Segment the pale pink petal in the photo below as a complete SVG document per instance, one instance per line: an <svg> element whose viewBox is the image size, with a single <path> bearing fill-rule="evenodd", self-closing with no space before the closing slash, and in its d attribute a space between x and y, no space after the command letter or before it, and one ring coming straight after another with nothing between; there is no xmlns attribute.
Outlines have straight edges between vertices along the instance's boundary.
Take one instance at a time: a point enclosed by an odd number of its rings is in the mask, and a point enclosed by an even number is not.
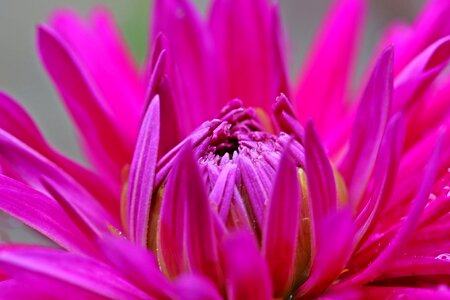
<svg viewBox="0 0 450 300"><path fill-rule="evenodd" d="M148 227L151 201L153 194L153 187L158 151L160 132L160 108L159 97L155 96L148 108L142 123L130 169L130 173L128 183L127 204L126 208L128 236L131 240L142 246L147 246Z"/></svg>

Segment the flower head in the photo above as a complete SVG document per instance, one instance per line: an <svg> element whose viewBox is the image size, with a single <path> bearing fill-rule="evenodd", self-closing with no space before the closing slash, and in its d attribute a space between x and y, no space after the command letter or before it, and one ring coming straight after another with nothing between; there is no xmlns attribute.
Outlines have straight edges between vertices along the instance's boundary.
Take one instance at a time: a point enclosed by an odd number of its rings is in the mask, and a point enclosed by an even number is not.
<svg viewBox="0 0 450 300"><path fill-rule="evenodd" d="M450 298L450 240L448 236L450 199L450 132L445 128L450 124L449 77L444 70L450 57L449 3L431 0L413 26L393 26L382 41L366 83L354 97L349 91L351 72L365 7L364 0L339 0L331 11L307 61L298 85L292 85L286 74L284 46L277 6L265 0L214 0L207 22L187 0L156 0L153 19L152 52L143 75L136 70L109 15L103 10L95 11L87 23L70 11L57 11L49 23L38 28L38 44L41 58L76 124L92 170L88 170L50 148L27 113L5 94L0 94L0 208L49 238L62 249L17 245L0 246L0 298L173 299L246 299L301 298L375 299L408 295L414 298Z"/></svg>

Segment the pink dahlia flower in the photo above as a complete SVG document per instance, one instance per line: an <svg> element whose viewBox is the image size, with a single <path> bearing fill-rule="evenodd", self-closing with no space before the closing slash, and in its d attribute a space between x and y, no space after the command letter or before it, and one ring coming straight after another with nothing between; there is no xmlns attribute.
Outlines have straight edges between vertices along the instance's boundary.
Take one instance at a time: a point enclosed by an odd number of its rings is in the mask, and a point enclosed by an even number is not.
<svg viewBox="0 0 450 300"><path fill-rule="evenodd" d="M0 248L0 299L192 299L382 299L387 298L450 299L450 130L450 78L445 69L450 57L450 1L430 1L414 24L394 24L383 38L362 88L351 94L350 81L365 9L364 0L337 0L315 41L297 85L287 77L285 51L277 5L267 0L213 0L208 17L202 17L187 0L155 0L151 42L152 52L142 73L135 66L108 12L96 9L87 21L70 11L57 11L47 24L38 28L38 47L41 59L74 121L91 168L82 167L51 148L27 113L6 94L0 94L0 208L50 239L56 247L4 244Z"/></svg>

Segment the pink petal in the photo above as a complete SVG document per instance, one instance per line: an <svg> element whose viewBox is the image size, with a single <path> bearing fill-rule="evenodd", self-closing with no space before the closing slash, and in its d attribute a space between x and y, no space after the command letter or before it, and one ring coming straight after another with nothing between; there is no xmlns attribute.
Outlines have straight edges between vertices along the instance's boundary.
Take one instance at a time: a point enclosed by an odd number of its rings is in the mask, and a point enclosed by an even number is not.
<svg viewBox="0 0 450 300"><path fill-rule="evenodd" d="M272 299L272 289L270 275L268 268L260 254L255 240L251 234L247 232L239 232L232 235L222 242L222 257L224 273L227 280L227 295L230 300L256 299L261 300L267 299L268 300Z"/></svg>
<svg viewBox="0 0 450 300"><path fill-rule="evenodd" d="M153 36L162 33L167 37L168 50L171 56L168 77L176 89L176 97L181 100L177 102L177 107L185 118L182 125L187 127L189 133L204 121L211 118L220 111L221 104L217 101L219 93L218 86L218 73L216 69L217 61L212 40L205 22L201 18L195 8L189 1L183 0L155 0L153 31Z"/></svg>
<svg viewBox="0 0 450 300"><path fill-rule="evenodd" d="M300 203L301 195L297 171L297 167L289 156L289 147L284 152L280 161L270 201L269 201L262 242L262 251L268 265L272 280L272 284L276 296L283 296L289 289L292 282L292 277L295 269L294 265L294 261L296 253L300 213Z"/></svg>
<svg viewBox="0 0 450 300"><path fill-rule="evenodd" d="M173 299L175 291L174 287L160 271L156 259L153 254L143 247L133 244L124 239L109 237L106 236L99 240L99 243L103 251L114 269L122 274L138 287L157 299Z"/></svg>
<svg viewBox="0 0 450 300"><path fill-rule="evenodd" d="M44 65L52 78L75 122L83 139L85 149L94 165L116 182L119 180L122 167L130 161L131 155L131 148L135 141L125 137L115 119L107 109L91 82L83 67L61 39L53 30L42 25L38 30L38 42L40 54ZM111 132L116 133L111 136Z"/></svg>
<svg viewBox="0 0 450 300"><path fill-rule="evenodd" d="M347 95L359 41L359 37L364 19L365 9L365 2L360 0L339 0L330 12L306 60L306 65L301 77L295 99L298 115L303 122L313 119L318 128L318 132L322 134L326 130L335 126L344 110Z"/></svg>
<svg viewBox="0 0 450 300"><path fill-rule="evenodd" d="M360 273L348 279L340 284L342 287L361 284L369 282L377 277L384 267L388 266L388 262L394 258L404 246L413 233L418 224L422 212L424 208L436 176L439 158L443 143L441 135L439 139L427 166L423 174L421 185L414 199L412 200L410 208L405 220L401 224L395 236L377 258L365 269Z"/></svg>
<svg viewBox="0 0 450 300"><path fill-rule="evenodd" d="M272 7L270 1L262 0L241 1L237 0L215 0L212 4L209 17L210 27L218 54L218 61L222 77L220 78L225 95L220 99L222 104L235 98L241 99L246 106L259 107L269 112L273 99L281 92L280 88L284 88L284 69L282 56L284 50L281 44L281 35L276 8Z"/></svg>
<svg viewBox="0 0 450 300"><path fill-rule="evenodd" d="M168 73L170 73L168 60L167 41L161 33L155 39L150 68L151 68L150 73L149 85L147 93L147 100L150 101L157 95L159 95L161 104L161 129L159 153L159 157L164 155L177 145L188 132L187 129L182 126L183 120L180 109L175 100L175 95L173 89L173 82L170 81Z"/></svg>
<svg viewBox="0 0 450 300"><path fill-rule="evenodd" d="M302 296L316 296L328 288L333 281L341 274L347 263L353 251L353 245L354 229L351 210L347 207L340 211L332 212L323 219L318 225L315 231L316 249L312 265L311 272L306 282L302 284L296 293L297 297Z"/></svg>
<svg viewBox="0 0 450 300"><path fill-rule="evenodd" d="M21 180L33 186L39 190L46 192L46 188L43 184L42 179L50 180L54 187L63 198L67 200L77 214L85 220L96 233L109 232L108 228L108 224L120 229L118 220L113 217L81 186L72 178L56 166L9 134L0 129L0 157L3 161L3 163L7 165L17 173Z"/></svg>
<svg viewBox="0 0 450 300"><path fill-rule="evenodd" d="M395 185L395 181L402 153L405 131L405 122L402 114L396 114L390 121L382 140L374 168L373 174L372 185L361 203L361 208L359 212L355 224L359 227L357 237L359 243L370 234L392 194Z"/></svg>
<svg viewBox="0 0 450 300"><path fill-rule="evenodd" d="M164 272L170 277L175 277L187 269L185 262L185 256L184 235L186 202L185 195L187 187L184 176L180 176L185 172L182 167L183 157L191 151L190 145L183 146L179 152L172 169L168 176L164 195L162 200L160 216L158 225L157 240L159 252L158 253L158 258Z"/></svg>
<svg viewBox="0 0 450 300"><path fill-rule="evenodd" d="M127 217L128 233L131 240L136 243L145 247L147 244L148 226L151 200L153 196L153 187L158 151L160 132L160 112L159 97L155 96L148 108L142 123L130 169L130 174L128 184L127 205L126 209Z"/></svg>
<svg viewBox="0 0 450 300"><path fill-rule="evenodd" d="M4 130L20 140L35 150L49 160L57 165L71 176L91 193L115 216L119 216L119 198L118 191L106 185L104 181L99 178L93 173L76 163L60 154L50 147L47 143L32 119L22 107L9 96L0 92L0 128Z"/></svg>
<svg viewBox="0 0 450 300"><path fill-rule="evenodd" d="M206 189L197 163L193 155L190 143L187 143L185 147L180 154L177 169L178 173L172 175L178 177L178 182L182 184L175 187L182 196L180 200L185 203L185 225L184 223L186 252L189 266L192 272L207 276L214 282L219 283L219 259L217 251L217 241L214 230L213 221Z"/></svg>
<svg viewBox="0 0 450 300"><path fill-rule="evenodd" d="M308 123L306 130L305 154L306 164L306 173L310 202L313 218L313 224L319 224L321 220L330 213L336 211L337 205L337 199L336 186L332 167L315 131L312 123Z"/></svg>
<svg viewBox="0 0 450 300"><path fill-rule="evenodd" d="M51 279L83 289L100 296L116 299L152 299L150 297L127 281L119 274L106 265L98 261L88 257L51 249L24 247L22 248L4 248L0 250L0 267L12 276L20 278L21 275L41 277L44 279Z"/></svg>
<svg viewBox="0 0 450 300"><path fill-rule="evenodd" d="M343 161L340 170L348 186L349 198L354 205L358 204L372 174L376 158L388 119L392 98L392 91L393 77L392 73L393 53L393 48L389 47L383 53L379 59L368 84L365 90L359 105L354 124L348 152Z"/></svg>
<svg viewBox="0 0 450 300"><path fill-rule="evenodd" d="M90 22L86 22L75 12L68 10L57 10L51 18L50 22L53 29L83 66L84 70L91 80L90 84L95 87L101 96L98 100L102 101L104 106L109 110L120 128L128 138L134 141L139 127L139 121L145 101L145 88L144 83L120 35L112 17L106 9L98 9L92 11Z"/></svg>
<svg viewBox="0 0 450 300"><path fill-rule="evenodd" d="M22 183L2 175L0 175L0 209L25 223L25 224L38 231L64 248L77 253L88 253L95 256L98 252L80 229L74 223L60 206L54 200Z"/></svg>
<svg viewBox="0 0 450 300"><path fill-rule="evenodd" d="M405 67L403 71L395 78L395 86L392 111L394 113L408 108L415 102L419 101L422 94L423 94L433 81L446 66L450 58L450 37L446 37L441 39L434 43L426 49Z"/></svg>
<svg viewBox="0 0 450 300"><path fill-rule="evenodd" d="M197 275L190 274L181 276L177 279L175 283L178 297L184 300L219 300L223 299L215 287L211 282L204 278Z"/></svg>

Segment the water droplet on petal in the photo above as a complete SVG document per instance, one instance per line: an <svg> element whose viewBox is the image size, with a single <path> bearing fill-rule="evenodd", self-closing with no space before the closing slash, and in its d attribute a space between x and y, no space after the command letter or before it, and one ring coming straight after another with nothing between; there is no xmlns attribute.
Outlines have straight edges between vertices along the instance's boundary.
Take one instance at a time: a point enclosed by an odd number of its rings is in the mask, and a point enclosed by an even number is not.
<svg viewBox="0 0 450 300"><path fill-rule="evenodd" d="M446 260L450 261L450 253L442 253L435 257L435 259L444 260Z"/></svg>

